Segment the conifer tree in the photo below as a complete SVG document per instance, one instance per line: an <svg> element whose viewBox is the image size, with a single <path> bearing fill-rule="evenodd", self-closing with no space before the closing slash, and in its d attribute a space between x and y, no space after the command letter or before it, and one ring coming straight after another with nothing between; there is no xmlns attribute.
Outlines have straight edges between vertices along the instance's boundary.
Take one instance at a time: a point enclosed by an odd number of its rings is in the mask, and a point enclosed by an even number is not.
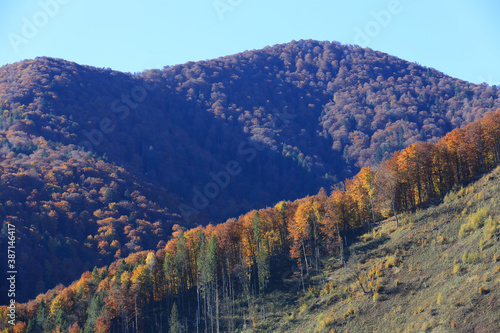
<svg viewBox="0 0 500 333"><path fill-rule="evenodd" d="M169 333L180 333L181 331L181 324L179 319L179 315L177 305L174 301L170 314L169 327Z"/></svg>

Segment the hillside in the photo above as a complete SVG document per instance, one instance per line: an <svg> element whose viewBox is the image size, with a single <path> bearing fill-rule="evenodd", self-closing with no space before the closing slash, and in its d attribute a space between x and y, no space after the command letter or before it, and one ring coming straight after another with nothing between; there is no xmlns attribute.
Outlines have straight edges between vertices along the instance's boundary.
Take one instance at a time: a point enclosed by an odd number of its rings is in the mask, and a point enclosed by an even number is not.
<svg viewBox="0 0 500 333"><path fill-rule="evenodd" d="M468 333L473 328L489 331L498 323L495 286L498 281L497 255L500 234L498 200L500 149L500 109L460 129L456 129L434 143L417 143L397 152L374 171L367 167L328 194L322 189L318 194L245 214L216 226L198 227L186 230L178 226L163 249L135 253L100 269L95 268L67 287L61 285L25 304L16 304L17 328L26 332L59 330L104 332L115 331L159 331L167 327L176 331L200 329L214 331L252 330L305 331L338 329L359 332L390 328L394 331L429 330L439 326L441 330L454 329ZM493 172L474 183L470 183L494 168ZM377 222L393 214L393 218ZM3 306L3 316L9 311Z"/></svg>
<svg viewBox="0 0 500 333"><path fill-rule="evenodd" d="M500 106L497 88L472 84L449 77L439 72L372 50L326 42L298 41L211 60L131 74L84 66L59 59L40 58L0 67L0 140L0 216L4 233L9 221L16 224L23 254L19 259L22 267L30 267L30 274L21 274L19 301L24 301L60 283L68 283L92 267L110 264L113 260L141 250L154 250L164 247L175 223L185 228L222 222L229 218L285 200L293 200L315 193L355 174L364 166L373 165L390 157L393 152L419 141L433 142L452 129L467 124Z"/></svg>
<svg viewBox="0 0 500 333"><path fill-rule="evenodd" d="M500 325L500 264L499 260L500 242L500 201L498 195L500 184L500 168L497 169L467 186L459 187L446 195L443 201L401 217L398 228L394 218L382 222L372 231L360 236L349 246L346 265L342 266L337 257L329 259L323 277L318 277L308 292L299 296L290 292L275 292L268 297L279 301L269 306L275 311L271 317L258 326L262 331L294 332L497 332Z"/></svg>
<svg viewBox="0 0 500 333"><path fill-rule="evenodd" d="M16 227L17 249L17 263L22 269L19 275L17 300L24 301L60 283L69 284L84 271L108 264L115 259L138 251L163 247L173 225L177 223L184 223L179 215L174 214L164 207L170 207L175 200L163 190L135 177L121 167L117 167L68 146L58 147L39 138L30 140L27 136L18 132L15 136L0 134L0 141L4 142L0 157L4 158L0 163L0 215L3 221L0 245L7 247L7 222ZM6 296L5 285L1 285L2 303ZM6 261L1 261L0 267L5 269ZM9 143L15 143L15 148L8 149ZM30 147L35 147L31 153L25 153Z"/></svg>

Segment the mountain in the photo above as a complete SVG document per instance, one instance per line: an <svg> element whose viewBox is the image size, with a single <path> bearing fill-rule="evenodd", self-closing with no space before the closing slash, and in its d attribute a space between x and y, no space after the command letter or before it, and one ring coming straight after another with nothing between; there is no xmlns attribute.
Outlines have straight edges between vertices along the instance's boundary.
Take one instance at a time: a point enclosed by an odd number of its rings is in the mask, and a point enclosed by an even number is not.
<svg viewBox="0 0 500 333"><path fill-rule="evenodd" d="M374 171L367 167L328 195L323 189L316 195L250 212L220 224L186 230L177 225L166 246L158 251L143 251L115 261L111 265L82 274L81 278L67 287L61 285L25 304L16 304L17 330L22 332L81 331L184 331L329 331L344 330L360 332L432 330L469 332L476 330L490 332L499 324L498 260L497 255L500 245L500 202L497 194L500 183L500 109L460 129L456 129L434 143L419 142L397 152ZM8 307L1 307L0 312L5 319L0 328L8 327Z"/></svg>
<svg viewBox="0 0 500 333"><path fill-rule="evenodd" d="M419 141L434 141L454 128L467 124L500 105L496 87L477 85L451 78L437 71L369 49L311 40L293 42L216 59L130 74L84 66L59 59L39 58L0 67L1 204L0 219L15 223L25 255L20 257L20 264L27 268L34 259L36 263L30 275L22 274L22 293L19 300L25 300L60 282L67 283L89 268L109 264L111 260L139 250L162 248L174 224L187 227L217 223L251 210L313 194L353 175L363 167L373 165L390 157L393 152Z"/></svg>
<svg viewBox="0 0 500 333"><path fill-rule="evenodd" d="M298 41L212 60L148 71L134 75L83 66L57 59L41 58L3 67L0 82L3 109L13 113L9 117L31 120L33 125L25 128L28 133L64 144L77 144L100 155L106 154L109 160L160 185L168 191L182 197L184 203L193 208L184 215L194 222L220 221L248 210L281 200L305 196L357 172L361 166L373 165L398 150L418 141L436 140L451 130L477 119L486 111L500 107L496 86L476 85L450 78L439 72L368 49L325 42ZM229 179L231 183L205 205L193 205L196 187L204 194L204 186L213 181L210 173L223 171L231 160L236 160L242 168L242 174Z"/></svg>

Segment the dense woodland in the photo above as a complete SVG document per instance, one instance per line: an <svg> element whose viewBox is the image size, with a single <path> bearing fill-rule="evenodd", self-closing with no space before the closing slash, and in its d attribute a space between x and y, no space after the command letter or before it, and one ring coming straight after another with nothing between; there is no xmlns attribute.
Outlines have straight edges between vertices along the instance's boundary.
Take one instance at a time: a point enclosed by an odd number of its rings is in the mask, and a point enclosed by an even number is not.
<svg viewBox="0 0 500 333"><path fill-rule="evenodd" d="M0 106L14 127L33 135L66 145L72 143L106 156L110 161L154 182L181 198L182 202L193 207L194 188L201 189L211 180L210 173L223 170L229 161L235 160L244 168L241 176L233 177L230 184L205 207L187 215L190 221L204 223L217 222L253 209L287 199L295 199L318 191L355 174L362 166L373 166L396 151L418 141L434 141L451 130L479 118L487 111L500 107L497 88L472 84L449 77L435 70L401 60L380 52L328 42L298 41L211 60L146 71L135 75L84 66L57 59L41 58L5 66L0 69ZM251 145L260 147L254 158ZM20 124L15 119L23 120L30 125ZM176 213L183 213L175 206Z"/></svg>
<svg viewBox="0 0 500 333"><path fill-rule="evenodd" d="M62 330L92 332L124 332L169 330L175 332L198 330L208 332L232 331L243 325L252 325L266 316L266 293L274 287L269 283L281 261L297 267L294 273L304 293L311 277L320 271L323 257L331 255L343 255L343 235L356 228L368 227L379 218L393 214L398 222L398 214L441 198L453 187L469 181L500 164L500 109L462 128L454 130L435 143L417 143L395 153L393 157L380 164L376 171L367 166L328 195L323 189L316 195L290 202L283 201L271 208L255 210L216 226L199 227L187 230L177 225L171 239L162 250L138 252L103 268L84 273L80 279L68 287L60 286L17 308L22 318L15 327L21 332Z"/></svg>
<svg viewBox="0 0 500 333"><path fill-rule="evenodd" d="M435 142L446 133L480 118L486 112L500 107L498 88L469 83L449 77L437 71L368 49L326 42L296 41L221 58L132 74L80 65L59 59L39 58L0 67L0 214L4 236L7 222L16 224L21 254L18 259L20 267L30 267L30 274L19 274L19 301L26 301L60 283L68 284L93 266L101 267L137 251L163 249L174 224L187 229L199 225L216 224L249 211L317 193L321 187L328 189L368 166L372 167L391 157L394 152L420 141ZM195 197L235 160L240 169L217 193L201 203ZM420 200L409 199L394 204L409 207L435 195L423 181L419 186ZM0 246L7 238L0 236Z"/></svg>
<svg viewBox="0 0 500 333"><path fill-rule="evenodd" d="M97 159L70 146L54 147L42 139L32 141L19 133L0 138L3 143L1 155L4 159L0 164L0 186L1 192L0 213L4 222L2 232L6 236L7 223L15 225L18 251L17 262L19 266L30 270L19 275L19 285L18 300L25 300L60 283L71 283L83 271L107 264L113 260L141 250L162 248L173 224L180 223L180 216L170 213L164 208L172 205L168 194L138 179L123 169ZM1 237L0 244L7 246L7 237ZM25 154L23 149L34 149L33 153ZM6 262L2 260L0 267L5 268Z"/></svg>

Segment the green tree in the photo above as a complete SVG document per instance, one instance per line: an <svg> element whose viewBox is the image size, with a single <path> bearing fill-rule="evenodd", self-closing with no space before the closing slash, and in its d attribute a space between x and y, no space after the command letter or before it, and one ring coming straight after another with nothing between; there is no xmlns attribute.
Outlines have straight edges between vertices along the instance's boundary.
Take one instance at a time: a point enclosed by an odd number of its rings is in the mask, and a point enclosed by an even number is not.
<svg viewBox="0 0 500 333"><path fill-rule="evenodd" d="M169 333L180 333L181 331L181 324L179 318L177 306L177 305L174 301L174 303L171 310L169 324Z"/></svg>
<svg viewBox="0 0 500 333"><path fill-rule="evenodd" d="M44 326L47 319L46 312L46 304L45 299L42 299L38 307L36 318L36 321L34 325L34 331L36 332L43 331Z"/></svg>
<svg viewBox="0 0 500 333"><path fill-rule="evenodd" d="M188 255L186 245L186 239L183 231L181 229L177 243L175 256L173 261L174 267L176 271L176 276L180 279L178 289L179 287L179 292L183 293L187 288Z"/></svg>
<svg viewBox="0 0 500 333"><path fill-rule="evenodd" d="M98 294L94 295L87 310L87 320L84 327L84 333L90 333L94 332L95 327L97 319L98 319L102 312L104 303L103 302L103 294L101 293L96 293Z"/></svg>

